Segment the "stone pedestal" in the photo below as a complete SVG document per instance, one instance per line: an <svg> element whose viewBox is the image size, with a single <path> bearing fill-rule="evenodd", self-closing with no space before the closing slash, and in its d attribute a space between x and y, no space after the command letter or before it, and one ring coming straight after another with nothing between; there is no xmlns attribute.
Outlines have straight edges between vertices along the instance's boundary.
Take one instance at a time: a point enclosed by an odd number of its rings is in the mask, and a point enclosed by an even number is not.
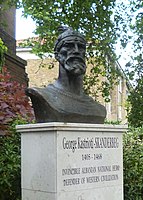
<svg viewBox="0 0 143 200"><path fill-rule="evenodd" d="M112 125L107 125L63 123L45 123L41 124L37 124L21 125L17 126L18 132L21 132L22 170L22 200L97 200L123 200L123 162L122 139L122 134L126 129L127 127L119 125L114 126Z"/></svg>

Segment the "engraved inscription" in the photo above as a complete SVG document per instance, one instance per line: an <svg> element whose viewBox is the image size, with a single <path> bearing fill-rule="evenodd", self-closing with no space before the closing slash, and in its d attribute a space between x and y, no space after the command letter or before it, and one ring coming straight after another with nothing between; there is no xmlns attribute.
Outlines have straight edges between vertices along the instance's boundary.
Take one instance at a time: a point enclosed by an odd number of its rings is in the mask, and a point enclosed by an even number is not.
<svg viewBox="0 0 143 200"><path fill-rule="evenodd" d="M80 189L93 188L97 187L110 186L118 184L121 184L122 180L122 171L121 160L117 158L116 154L120 155L121 143L121 139L119 136L109 134L109 136L105 135L96 135L94 138L92 134L87 136L83 135L79 136L74 135L74 138L71 134L70 136L65 134L61 139L60 137L61 153L64 157L65 162L60 160L61 166L59 171L60 175L60 183L63 190Z"/></svg>

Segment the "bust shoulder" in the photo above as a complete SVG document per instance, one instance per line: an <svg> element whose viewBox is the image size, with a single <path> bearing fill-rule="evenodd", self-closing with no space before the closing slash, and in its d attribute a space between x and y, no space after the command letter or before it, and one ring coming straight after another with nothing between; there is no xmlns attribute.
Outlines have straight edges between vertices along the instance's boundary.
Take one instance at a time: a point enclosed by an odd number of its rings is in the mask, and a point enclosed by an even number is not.
<svg viewBox="0 0 143 200"><path fill-rule="evenodd" d="M28 96L30 96L34 109L35 115L38 123L39 122L46 122L57 121L66 122L95 123L103 123L106 115L106 111L104 107L90 97L84 94L82 95L75 95L69 92L60 89L56 87L52 84L51 84L47 86L49 87L41 88L28 88L26 92Z"/></svg>

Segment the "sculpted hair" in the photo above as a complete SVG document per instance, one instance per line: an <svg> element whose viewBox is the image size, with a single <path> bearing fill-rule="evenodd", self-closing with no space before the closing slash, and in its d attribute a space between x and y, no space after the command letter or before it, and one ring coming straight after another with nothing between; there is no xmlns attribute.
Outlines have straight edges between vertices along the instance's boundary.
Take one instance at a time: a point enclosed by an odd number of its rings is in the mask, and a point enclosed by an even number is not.
<svg viewBox="0 0 143 200"><path fill-rule="evenodd" d="M54 49L55 53L59 52L59 51L63 44L65 40L69 38L70 37L78 38L82 39L83 43L87 44L86 43L86 41L83 35L76 31L75 31L70 27L60 26L58 29L58 30L61 34L59 35L57 40L56 40Z"/></svg>

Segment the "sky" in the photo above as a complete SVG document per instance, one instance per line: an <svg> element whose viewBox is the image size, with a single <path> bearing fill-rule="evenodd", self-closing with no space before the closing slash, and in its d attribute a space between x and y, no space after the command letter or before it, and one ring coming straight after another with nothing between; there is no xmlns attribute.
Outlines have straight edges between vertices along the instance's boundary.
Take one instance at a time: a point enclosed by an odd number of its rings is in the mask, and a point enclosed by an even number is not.
<svg viewBox="0 0 143 200"><path fill-rule="evenodd" d="M28 37L33 37L34 35L33 31L35 30L36 26L32 19L29 16L27 19L21 16L22 14L22 9L18 9L16 12L16 40L25 39L30 38Z"/></svg>

